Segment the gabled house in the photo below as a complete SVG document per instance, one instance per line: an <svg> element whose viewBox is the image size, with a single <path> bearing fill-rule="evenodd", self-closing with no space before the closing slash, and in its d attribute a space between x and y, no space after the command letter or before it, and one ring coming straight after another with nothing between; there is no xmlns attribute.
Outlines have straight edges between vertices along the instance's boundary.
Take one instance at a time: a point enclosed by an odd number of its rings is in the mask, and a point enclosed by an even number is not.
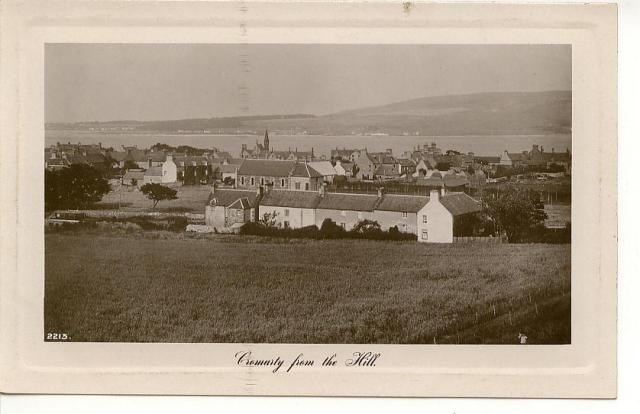
<svg viewBox="0 0 640 414"><path fill-rule="evenodd" d="M446 243L452 243L454 240L453 228L455 219L465 215L477 213L482 210L481 204L466 194L462 193L457 193L442 195L441 191L431 189L428 201L417 213L417 220L418 242Z"/></svg>
<svg viewBox="0 0 640 414"><path fill-rule="evenodd" d="M262 195L260 189L256 190L218 189L214 187L209 195L205 209L205 224L220 232L236 231L244 224L257 219L258 206Z"/></svg>

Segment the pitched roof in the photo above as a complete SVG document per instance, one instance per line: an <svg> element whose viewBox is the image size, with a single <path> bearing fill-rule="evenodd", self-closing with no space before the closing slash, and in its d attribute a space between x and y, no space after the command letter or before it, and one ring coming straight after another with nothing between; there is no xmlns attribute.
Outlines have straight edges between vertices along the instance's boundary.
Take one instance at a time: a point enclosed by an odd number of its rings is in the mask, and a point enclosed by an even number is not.
<svg viewBox="0 0 640 414"><path fill-rule="evenodd" d="M223 173L236 173L237 169L238 169L238 165L232 164L222 164L219 166L219 170Z"/></svg>
<svg viewBox="0 0 640 414"><path fill-rule="evenodd" d="M240 175L262 176L279 177L287 177L294 167L295 167L296 161L275 160L253 159L246 159L239 168L238 173Z"/></svg>
<svg viewBox="0 0 640 414"><path fill-rule="evenodd" d="M424 196L402 195L390 194L385 194L380 202L376 207L375 210L385 211L408 212L416 213L429 201L429 197Z"/></svg>
<svg viewBox="0 0 640 414"><path fill-rule="evenodd" d="M229 208L246 210L251 208L252 207L250 201L245 197L238 199L230 205L227 207Z"/></svg>
<svg viewBox="0 0 640 414"><path fill-rule="evenodd" d="M320 200L316 208L321 209L347 210L354 211L373 211L379 201L377 195L356 194L348 193L326 193Z"/></svg>
<svg viewBox="0 0 640 414"><path fill-rule="evenodd" d="M108 155L114 160L119 162L124 161L127 155L127 152L121 151L113 151L108 153Z"/></svg>
<svg viewBox="0 0 640 414"><path fill-rule="evenodd" d="M337 174L333 166L330 161L312 161L314 162L310 162L307 164L324 176L328 176Z"/></svg>
<svg viewBox="0 0 640 414"><path fill-rule="evenodd" d="M397 161L401 166L414 166L417 164L412 159L402 158L398 158Z"/></svg>
<svg viewBox="0 0 640 414"><path fill-rule="evenodd" d="M317 205L320 199L320 193L313 191L303 191L281 190L271 190L265 194L260 204L266 206L290 207L295 208L316 208Z"/></svg>
<svg viewBox="0 0 640 414"><path fill-rule="evenodd" d="M471 213L478 212L482 210L481 204L466 194L464 193L450 193L439 198L440 203L454 216Z"/></svg>
<svg viewBox="0 0 640 414"><path fill-rule="evenodd" d="M452 174L448 174L444 176L444 185L447 187L456 187L469 184L469 182L467 178L463 176L460 176Z"/></svg>
<svg viewBox="0 0 640 414"><path fill-rule="evenodd" d="M400 175L396 168L392 165L386 164L380 164L375 171L374 174L380 176L398 176Z"/></svg>
<svg viewBox="0 0 640 414"><path fill-rule="evenodd" d="M498 156L475 156L475 160L478 161L483 161L489 163L499 163L500 161L500 157Z"/></svg>
<svg viewBox="0 0 640 414"><path fill-rule="evenodd" d="M148 168L144 173L144 176L162 176L162 167L158 166Z"/></svg>
<svg viewBox="0 0 640 414"><path fill-rule="evenodd" d="M244 198L248 201L251 207L254 207L258 198L257 192L252 190L223 189L222 189L216 189L210 193L207 200L207 205L223 206L227 207L230 206L238 200Z"/></svg>
<svg viewBox="0 0 640 414"><path fill-rule="evenodd" d="M128 170L123 177L125 181L126 180L136 179L137 180L143 180L145 172L141 170Z"/></svg>
<svg viewBox="0 0 640 414"><path fill-rule="evenodd" d="M316 177L323 177L323 174L322 174L313 168L307 163L296 163L292 171L291 170L291 175L297 177L308 177L312 178Z"/></svg>

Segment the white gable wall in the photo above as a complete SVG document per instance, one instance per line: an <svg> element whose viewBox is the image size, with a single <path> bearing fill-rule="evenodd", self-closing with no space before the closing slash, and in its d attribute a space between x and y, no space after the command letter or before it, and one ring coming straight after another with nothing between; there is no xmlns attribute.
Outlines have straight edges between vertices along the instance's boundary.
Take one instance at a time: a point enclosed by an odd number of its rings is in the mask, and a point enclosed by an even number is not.
<svg viewBox="0 0 640 414"><path fill-rule="evenodd" d="M417 218L418 242L449 243L453 243L453 215L439 202L439 193L432 190L429 201L418 213ZM427 223L424 223L424 215L427 219ZM426 240L425 237L425 230L426 232Z"/></svg>

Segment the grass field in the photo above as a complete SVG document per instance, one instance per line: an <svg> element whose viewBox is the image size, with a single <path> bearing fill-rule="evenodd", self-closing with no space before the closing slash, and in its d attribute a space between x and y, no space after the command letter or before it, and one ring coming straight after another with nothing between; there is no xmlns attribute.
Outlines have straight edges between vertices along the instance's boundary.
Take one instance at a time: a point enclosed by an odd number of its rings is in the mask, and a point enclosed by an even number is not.
<svg viewBox="0 0 640 414"><path fill-rule="evenodd" d="M386 242L355 240L294 240L212 235L191 236L159 232L124 234L104 234L81 231L46 235L45 332L67 332L71 341L353 343L518 343L518 333L527 334L530 343L570 343L570 245L490 245L480 244L429 245L412 242Z"/></svg>
<svg viewBox="0 0 640 414"><path fill-rule="evenodd" d="M157 205L157 210L167 212L181 212L204 213L205 205L211 190L211 186L175 186L178 199L174 200L162 201ZM153 202L146 197L141 191L129 188L117 186L110 192L104 195L101 201L95 204L94 208L99 209L117 209L119 205L122 210L126 210L147 211L152 209Z"/></svg>

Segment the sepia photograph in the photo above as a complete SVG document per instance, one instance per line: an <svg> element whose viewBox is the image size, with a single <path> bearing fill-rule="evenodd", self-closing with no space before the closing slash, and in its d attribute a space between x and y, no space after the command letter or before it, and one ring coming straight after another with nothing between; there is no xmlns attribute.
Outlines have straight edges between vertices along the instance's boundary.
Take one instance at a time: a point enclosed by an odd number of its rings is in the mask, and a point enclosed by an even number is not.
<svg viewBox="0 0 640 414"><path fill-rule="evenodd" d="M50 43L44 44L44 226L45 230L44 341L93 342L356 344L571 344L572 45L566 44L172 44Z"/></svg>

